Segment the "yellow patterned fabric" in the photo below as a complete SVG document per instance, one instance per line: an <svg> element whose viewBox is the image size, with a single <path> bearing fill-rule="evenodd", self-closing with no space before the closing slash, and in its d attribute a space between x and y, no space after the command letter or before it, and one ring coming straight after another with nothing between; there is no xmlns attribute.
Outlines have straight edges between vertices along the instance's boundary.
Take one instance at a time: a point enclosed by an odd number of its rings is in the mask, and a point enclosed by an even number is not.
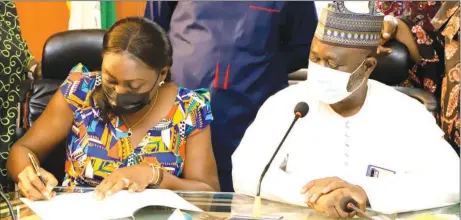
<svg viewBox="0 0 461 220"><path fill-rule="evenodd" d="M65 167L66 175L63 185L67 186L84 185L95 186L109 174L118 168L124 167L146 162L159 165L172 174L177 176L181 175L184 163L187 138L209 125L213 119L209 99L209 94L206 90L200 89L195 91L180 87L175 101L168 114L160 122L147 132L138 146L133 147L129 144L128 135L128 129L119 117L114 116L109 123L104 123L101 119L99 110L92 98L92 94L96 87L96 77L101 72L89 72L83 65L79 64L74 68L61 86L60 90L74 113L74 120L71 133L68 138L67 158Z"/></svg>

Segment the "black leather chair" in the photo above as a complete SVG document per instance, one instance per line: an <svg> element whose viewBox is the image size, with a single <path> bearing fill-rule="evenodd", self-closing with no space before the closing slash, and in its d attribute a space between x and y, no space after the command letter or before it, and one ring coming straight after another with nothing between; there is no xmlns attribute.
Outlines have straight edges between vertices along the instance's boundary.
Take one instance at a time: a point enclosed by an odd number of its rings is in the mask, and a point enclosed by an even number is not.
<svg viewBox="0 0 461 220"><path fill-rule="evenodd" d="M102 44L105 30L74 30L55 34L46 41L43 51L42 58L42 79L31 80L27 80L22 84L20 92L20 113L18 127L16 131L16 140L23 136L28 129L32 126L34 122L42 113L53 95L68 75L69 71L78 63L82 63L91 71L100 70L102 62ZM57 146L42 163L42 167L55 175L57 179L61 182L64 176L64 168L66 148L66 140Z"/></svg>
<svg viewBox="0 0 461 220"><path fill-rule="evenodd" d="M44 79L51 79L64 80L72 67L79 63L83 63L89 70L100 70L102 61L102 49L103 37L106 31L97 29L93 29L91 30L74 30L62 32L52 35L46 42L43 49L42 58L42 74Z"/></svg>
<svg viewBox="0 0 461 220"><path fill-rule="evenodd" d="M307 69L300 69L300 70L293 72L288 75L289 85L293 85L298 83L298 82L307 80Z"/></svg>
<svg viewBox="0 0 461 220"><path fill-rule="evenodd" d="M378 61L376 68L370 76L370 78L378 81L390 86L393 86L396 90L416 99L426 106L428 111L434 112L437 108L437 102L433 94L425 90L417 88L413 88L399 87L398 85L408 78L408 70L413 66L413 62L406 47L401 43L397 41L390 41L386 46L391 47L393 52L387 55L381 55L377 57ZM302 69L289 74L289 84L292 85L300 81L303 81L307 79L307 69Z"/></svg>
<svg viewBox="0 0 461 220"><path fill-rule="evenodd" d="M382 82L387 85L393 86L399 91L407 95L416 99L425 105L426 109L432 112L436 111L437 107L437 102L433 94L423 89L417 88L413 88L399 87L398 85L405 81L409 76L408 70L411 69L414 63L411 59L409 52L405 45L397 41L390 41L385 45L392 48L392 53L385 55L381 55L377 57L378 63L372 74L371 73L370 78Z"/></svg>
<svg viewBox="0 0 461 220"><path fill-rule="evenodd" d="M20 107L19 122L16 131L16 140L22 137L33 124L37 118L41 115L53 95L57 90L62 82L62 80L42 79L36 80L27 80L23 82L20 92ZM48 155L45 161L42 161L41 166L53 174L61 184L64 176L64 168L66 148L66 141L64 140Z"/></svg>
<svg viewBox="0 0 461 220"><path fill-rule="evenodd" d="M413 66L413 62L409 56L409 52L407 48L401 43L397 41L391 41L386 45L392 47L392 53L387 55L383 54L377 56L378 61L377 65L374 70L370 77L370 78L391 86L396 86L401 83L407 79L409 75L408 70Z"/></svg>

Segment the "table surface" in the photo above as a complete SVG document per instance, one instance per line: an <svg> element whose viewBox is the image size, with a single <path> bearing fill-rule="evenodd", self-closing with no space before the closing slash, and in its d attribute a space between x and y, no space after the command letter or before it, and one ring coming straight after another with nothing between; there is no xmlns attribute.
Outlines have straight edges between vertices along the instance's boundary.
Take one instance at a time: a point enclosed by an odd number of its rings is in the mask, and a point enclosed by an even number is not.
<svg viewBox="0 0 461 220"><path fill-rule="evenodd" d="M188 213L195 219L225 219L233 215L242 215L251 216L254 200L254 198L234 193L210 192L195 192L177 191L176 193L189 202L205 211L204 213ZM271 201L263 200L262 205L262 215L267 216L283 216L283 219L307 219L312 220L329 219L326 216L316 213L312 209L303 207L289 205ZM368 210L368 214L374 216L379 216L382 220L386 217L391 219L400 218L406 219L427 214L447 214L459 218L459 213L460 209L459 204L451 206L415 212L405 213L397 215L385 215ZM20 196L19 192L15 192L6 194L17 214L19 211L19 219L32 220L40 219L35 213L19 200ZM134 214L135 219L166 219L174 210L166 207L146 207L138 211ZM0 205L0 219L10 219L8 208L3 201Z"/></svg>

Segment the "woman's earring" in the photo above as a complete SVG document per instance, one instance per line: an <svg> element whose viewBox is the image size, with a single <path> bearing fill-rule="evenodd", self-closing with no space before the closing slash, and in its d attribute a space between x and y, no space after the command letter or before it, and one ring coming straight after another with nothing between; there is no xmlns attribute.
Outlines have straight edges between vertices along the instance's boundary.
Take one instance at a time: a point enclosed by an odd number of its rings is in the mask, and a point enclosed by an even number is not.
<svg viewBox="0 0 461 220"><path fill-rule="evenodd" d="M102 79L101 75L97 75L96 78L95 86L100 86L102 83Z"/></svg>
<svg viewBox="0 0 461 220"><path fill-rule="evenodd" d="M165 83L166 82L162 81L159 83L159 87L162 87Z"/></svg>

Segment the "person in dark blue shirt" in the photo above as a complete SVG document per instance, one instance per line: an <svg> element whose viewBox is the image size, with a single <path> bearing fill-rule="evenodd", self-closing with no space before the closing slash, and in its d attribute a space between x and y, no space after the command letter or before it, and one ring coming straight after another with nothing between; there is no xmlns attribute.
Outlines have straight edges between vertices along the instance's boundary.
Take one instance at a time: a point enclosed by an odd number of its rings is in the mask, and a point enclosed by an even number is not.
<svg viewBox="0 0 461 220"><path fill-rule="evenodd" d="M165 1L149 1L145 10L145 17L155 21L168 31L173 48L173 81L184 87L193 88L208 88L211 93L211 107L214 113L215 121L211 124L213 148L217 163L221 187L222 191L233 191L231 173L232 169L231 156L238 145L247 128L254 119L259 108L269 96L288 86L288 74L302 68L306 68L308 63L308 56L313 35L318 21L314 2L258 2L243 1L239 2Z"/></svg>

